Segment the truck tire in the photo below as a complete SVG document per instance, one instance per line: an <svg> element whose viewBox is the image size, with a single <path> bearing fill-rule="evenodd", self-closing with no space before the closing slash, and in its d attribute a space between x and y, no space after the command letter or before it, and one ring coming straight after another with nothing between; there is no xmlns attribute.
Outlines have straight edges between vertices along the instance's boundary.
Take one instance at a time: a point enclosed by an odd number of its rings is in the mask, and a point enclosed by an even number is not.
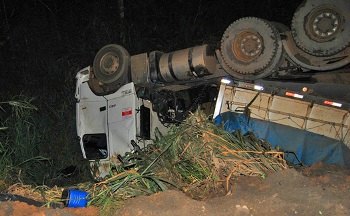
<svg viewBox="0 0 350 216"><path fill-rule="evenodd" d="M117 81L125 76L129 71L130 60L130 56L127 50L123 47L119 45L114 44L110 44L101 48L96 55L94 59L93 66L93 71L98 81L104 84L109 84Z"/></svg>
<svg viewBox="0 0 350 216"><path fill-rule="evenodd" d="M253 80L266 77L272 74L278 67L281 60L283 51L282 48L282 44L280 34L275 26L271 23L262 19L254 17L245 17L234 22L228 27L223 35L221 42L221 48L220 52L222 60L222 66L227 70L229 74L238 79L245 80Z"/></svg>
<svg viewBox="0 0 350 216"><path fill-rule="evenodd" d="M307 0L302 3L295 12L292 21L291 27L293 39L299 48L311 55L318 56L330 56L336 54L346 48L350 43L350 5L349 0Z"/></svg>

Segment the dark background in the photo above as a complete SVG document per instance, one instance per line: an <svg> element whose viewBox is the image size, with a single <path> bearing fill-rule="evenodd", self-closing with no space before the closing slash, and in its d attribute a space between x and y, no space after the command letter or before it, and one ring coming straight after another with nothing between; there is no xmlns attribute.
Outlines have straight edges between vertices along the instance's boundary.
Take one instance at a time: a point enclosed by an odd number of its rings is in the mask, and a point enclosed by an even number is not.
<svg viewBox="0 0 350 216"><path fill-rule="evenodd" d="M67 65L73 67L75 73L80 68L91 64L94 56L98 49L109 43L116 43L121 44L127 48L131 54L155 50L169 51L209 42L218 42L226 28L236 19L246 16L254 16L273 21L279 21L289 26L294 12L301 1L271 0L258 1L254 0L191 1L179 0L166 1L162 0L124 0L125 14L125 20L121 21L118 0L85 1L79 0L64 0L60 1L48 0L2 0L1 5L0 57L1 63L2 86L15 87L19 90L42 87L51 88L64 79ZM56 64L61 65L55 73L48 68ZM60 90L61 86L54 90Z"/></svg>
<svg viewBox="0 0 350 216"><path fill-rule="evenodd" d="M71 165L78 166L82 160L75 130L75 101L74 97L75 83L75 74L82 68L92 64L95 53L103 46L110 43L121 44L132 54L155 50L170 51L204 43L218 44L225 29L235 20L247 16L254 16L290 25L294 11L301 2L300 0L223 0L219 1L151 0L124 0L124 19L120 18L120 0L85 1L81 0L0 0L0 75L0 101L6 101L19 95L31 98L34 105L38 107L38 111L33 112L30 119L37 135L32 155L44 156L50 159L50 163L41 161L27 167L36 169L35 179L31 174L31 180L37 183L43 183L43 179L54 179L62 169ZM18 158L18 164L25 159L26 155L20 156L13 153L12 158ZM0 120L5 123L5 118Z"/></svg>

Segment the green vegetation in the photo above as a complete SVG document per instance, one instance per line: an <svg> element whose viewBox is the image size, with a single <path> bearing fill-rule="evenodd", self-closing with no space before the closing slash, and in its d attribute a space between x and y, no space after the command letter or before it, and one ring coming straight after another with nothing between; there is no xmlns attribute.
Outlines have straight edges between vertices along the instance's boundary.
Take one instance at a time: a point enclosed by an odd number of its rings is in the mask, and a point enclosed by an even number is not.
<svg viewBox="0 0 350 216"><path fill-rule="evenodd" d="M0 146L1 157L0 164L0 175L3 180L14 181L15 179L21 181L22 175L34 175L29 171L27 174L27 167L46 159L35 156L35 152L37 137L36 129L31 118L33 112L37 110L37 108L31 104L32 99L21 97L5 102L1 102L1 108L5 113L5 106L11 106L7 109L9 113L4 121L2 121L2 126Z"/></svg>
<svg viewBox="0 0 350 216"><path fill-rule="evenodd" d="M1 110L0 143L0 179L8 184L21 183L25 184L44 185L65 184L64 179L60 179L60 170L70 165L77 165L82 162L80 154L78 159L78 154L73 151L79 147L77 143L72 142L72 136L69 130L74 129L74 117L71 124L64 126L63 116L60 116L60 110L52 111L51 115L55 115L56 119L51 118L48 112L44 112L35 105L36 99L21 95L10 100L6 101L0 103ZM69 152L73 152L70 156Z"/></svg>
<svg viewBox="0 0 350 216"><path fill-rule="evenodd" d="M259 176L263 178L269 173L287 168L286 162L283 158L283 152L271 149L269 144L261 140L256 139L254 135L250 134L244 136L237 132L232 134L215 125L210 121L200 112L196 112L183 123L178 126L173 126L168 134L163 136L159 135L154 145L150 145L141 152L127 155L124 159L130 162L126 164L121 164L111 171L111 176L102 182L91 184L80 185L80 188L90 192L91 196L90 204L101 207L105 210L115 207L115 203L119 203L123 200L140 195L147 195L170 188L179 189L196 199L202 199L208 197L211 192L223 189L227 192L230 190L230 180L240 175L251 176Z"/></svg>

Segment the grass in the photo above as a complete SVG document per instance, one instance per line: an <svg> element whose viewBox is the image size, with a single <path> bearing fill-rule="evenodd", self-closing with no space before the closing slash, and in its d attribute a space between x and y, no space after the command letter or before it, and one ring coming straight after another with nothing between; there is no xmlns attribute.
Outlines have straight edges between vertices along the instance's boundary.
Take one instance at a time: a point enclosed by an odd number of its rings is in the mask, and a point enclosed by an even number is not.
<svg viewBox="0 0 350 216"><path fill-rule="evenodd" d="M19 96L11 100L0 103L3 112L8 112L6 119L2 122L1 141L1 147L0 173L2 179L11 182L17 181L21 182L29 179L35 179L41 164L49 162L49 159L41 156L37 154L38 145L40 140L40 135L33 121L33 113L37 111L37 107L32 104L33 99L23 96Z"/></svg>
<svg viewBox="0 0 350 216"><path fill-rule="evenodd" d="M86 166L83 162L80 152L79 145L75 140L74 115L74 111L65 112L62 110L67 110L67 103L62 103L61 106L55 106L59 109L45 109L42 102L38 106L34 105L38 100L24 95L20 95L9 100L0 102L1 131L0 129L0 179L10 184L17 183L40 185L70 184L74 181L78 181L82 179L88 179L87 171L82 171ZM78 166L78 170L76 180L60 178L60 170L70 165ZM67 116L72 116L68 120Z"/></svg>
<svg viewBox="0 0 350 216"><path fill-rule="evenodd" d="M230 180L240 175L251 176L259 176L263 178L269 173L287 168L283 153L272 149L268 143L258 139L252 134L243 135L238 131L232 134L215 125L204 115L200 112L196 112L180 125L172 128L170 132L155 143L155 148L163 149L169 142L171 145L157 165L156 169L160 170L165 168L169 171L163 176L171 176L171 181L177 183L179 188L195 198L201 199L207 197L211 191L215 191L219 187L224 186L227 191L229 188Z"/></svg>
<svg viewBox="0 0 350 216"><path fill-rule="evenodd" d="M78 140L76 135L75 116L75 100L74 96L75 88L75 78L76 72L83 66L78 65L78 61L66 55L62 55L58 58L52 55L47 55L40 52L40 56L33 55L26 58L26 65L35 65L35 67L27 68L22 72L19 80L9 78L0 95L1 106L0 115L0 158L2 157L0 164L0 170L6 170L7 175L5 176L0 173L0 178L5 179L11 184L21 182L24 184L43 185L53 186L56 185L63 186L85 181L90 180L87 162L83 160ZM61 171L70 166L73 166L77 168L73 175L68 178L62 175ZM15 97L12 95L20 95Z"/></svg>

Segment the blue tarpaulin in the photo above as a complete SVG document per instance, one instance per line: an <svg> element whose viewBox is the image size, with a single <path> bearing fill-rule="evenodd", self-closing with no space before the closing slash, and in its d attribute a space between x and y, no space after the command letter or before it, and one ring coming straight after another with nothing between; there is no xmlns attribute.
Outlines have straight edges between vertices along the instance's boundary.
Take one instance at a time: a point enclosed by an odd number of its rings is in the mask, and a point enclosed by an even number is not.
<svg viewBox="0 0 350 216"><path fill-rule="evenodd" d="M269 142L273 148L278 148L286 152L286 160L294 164L311 165L318 162L323 162L329 164L334 164L346 167L350 167L350 149L341 141L303 130L271 122L250 118L243 114L229 112L218 115L215 119L215 123L218 124L223 125L226 131L232 132L239 129L243 135L248 132L254 133L259 139L263 139Z"/></svg>

